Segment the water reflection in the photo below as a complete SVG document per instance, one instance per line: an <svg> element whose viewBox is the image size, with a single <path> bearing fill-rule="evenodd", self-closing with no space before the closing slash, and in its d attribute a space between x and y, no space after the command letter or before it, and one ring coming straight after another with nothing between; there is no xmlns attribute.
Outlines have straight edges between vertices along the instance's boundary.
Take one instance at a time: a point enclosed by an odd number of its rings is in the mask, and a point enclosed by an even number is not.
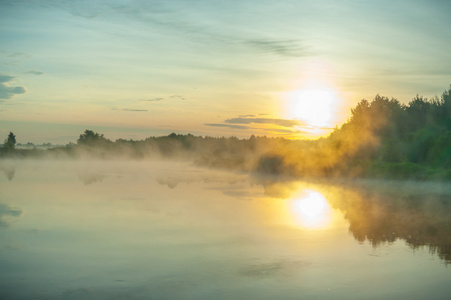
<svg viewBox="0 0 451 300"><path fill-rule="evenodd" d="M0 203L0 229L8 227L9 224L11 220L11 217L18 217L22 214L22 210L15 208L12 207L8 205Z"/></svg>
<svg viewBox="0 0 451 300"><path fill-rule="evenodd" d="M374 186L370 188L355 188L343 192L341 197L332 198L330 202L333 207L343 211L346 219L349 223L349 230L357 241L362 242L367 241L376 247L386 243L392 243L399 239L404 240L413 250L425 246L433 253L437 253L439 257L447 263L451 262L451 200L450 196L425 189L421 189L423 193L418 193L418 187L413 190L406 189L401 191L374 190ZM421 186L421 182L416 184Z"/></svg>
<svg viewBox="0 0 451 300"><path fill-rule="evenodd" d="M410 251L422 246L436 252L444 261L449 260L451 231L449 193L432 193L429 188L419 184L424 192L409 189L400 192L398 182L390 192L384 187L364 187L347 183L279 181L249 181L247 175L198 168L185 164L138 162L28 162L20 164L15 179L10 182L1 174L0 203L0 226L8 226L6 230L0 230L0 299L219 299L328 299L448 299L451 291L451 270L424 250Z"/></svg>
<svg viewBox="0 0 451 300"><path fill-rule="evenodd" d="M88 185L93 184L98 182L102 182L106 177L106 175L101 173L95 172L89 171L91 172L85 171L79 173L79 179L84 183L82 184Z"/></svg>
<svg viewBox="0 0 451 300"><path fill-rule="evenodd" d="M301 192L302 193L291 201L291 208L295 215L297 223L304 227L306 227L310 229L315 228L317 229L326 227L331 221L331 209L328 203L322 194L317 191L308 189Z"/></svg>
<svg viewBox="0 0 451 300"><path fill-rule="evenodd" d="M8 179L10 181L14 178L16 170L17 169L13 166L0 165L0 170L4 172L5 175Z"/></svg>
<svg viewBox="0 0 451 300"><path fill-rule="evenodd" d="M351 184L313 184L290 182L263 182L265 194L275 197L290 198L289 208L297 225L309 229L317 229L332 228L337 225L336 219L339 212L346 223L349 231L359 243L368 242L374 247L393 243L398 240L403 240L410 248L415 250L421 247L427 247L431 253L436 254L447 263L451 263L451 192L441 184L431 185L427 183L386 183L380 182L369 185L363 181L359 183Z"/></svg>

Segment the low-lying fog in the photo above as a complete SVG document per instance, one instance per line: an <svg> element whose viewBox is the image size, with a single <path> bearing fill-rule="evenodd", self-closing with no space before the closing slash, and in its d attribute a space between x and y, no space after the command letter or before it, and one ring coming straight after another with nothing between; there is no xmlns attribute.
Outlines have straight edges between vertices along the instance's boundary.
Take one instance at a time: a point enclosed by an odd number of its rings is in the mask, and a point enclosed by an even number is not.
<svg viewBox="0 0 451 300"><path fill-rule="evenodd" d="M0 160L0 299L413 299L448 299L451 294L451 270L447 265L451 260L451 189L445 183L353 181L282 181L272 178L200 168L188 163L140 161L102 161Z"/></svg>

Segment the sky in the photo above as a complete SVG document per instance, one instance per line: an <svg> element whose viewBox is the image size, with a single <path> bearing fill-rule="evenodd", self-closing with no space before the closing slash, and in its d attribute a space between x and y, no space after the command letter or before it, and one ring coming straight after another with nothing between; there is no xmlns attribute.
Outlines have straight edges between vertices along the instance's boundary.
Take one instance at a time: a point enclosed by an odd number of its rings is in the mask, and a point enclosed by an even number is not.
<svg viewBox="0 0 451 300"><path fill-rule="evenodd" d="M312 139L324 136L348 119L351 109L362 99L372 100L376 94L395 98L406 104L417 94L430 98L443 92L451 83L451 1L425 0L372 1L242 0L219 1L195 0L148 1L118 0L103 1L89 0L0 0L0 141L12 130L19 142L64 144L75 141L85 129L98 131L110 139L140 139L173 133L248 138L251 134L303 139Z"/></svg>

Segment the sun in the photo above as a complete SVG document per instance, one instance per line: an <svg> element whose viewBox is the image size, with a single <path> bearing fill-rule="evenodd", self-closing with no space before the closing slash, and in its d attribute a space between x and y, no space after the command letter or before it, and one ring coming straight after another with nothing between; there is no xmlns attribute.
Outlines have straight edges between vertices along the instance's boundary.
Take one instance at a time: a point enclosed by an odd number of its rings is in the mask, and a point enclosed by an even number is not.
<svg viewBox="0 0 451 300"><path fill-rule="evenodd" d="M290 94L287 107L289 116L306 123L305 125L309 125L315 127L330 127L332 122L334 110L336 105L337 99L333 92L325 89L306 89L296 91Z"/></svg>

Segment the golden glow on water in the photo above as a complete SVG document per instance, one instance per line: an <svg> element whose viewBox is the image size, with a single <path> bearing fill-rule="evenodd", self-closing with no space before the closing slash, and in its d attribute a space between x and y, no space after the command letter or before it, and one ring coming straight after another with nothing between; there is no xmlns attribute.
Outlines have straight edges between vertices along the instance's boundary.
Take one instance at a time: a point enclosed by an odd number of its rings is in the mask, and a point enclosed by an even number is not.
<svg viewBox="0 0 451 300"><path fill-rule="evenodd" d="M300 195L292 200L290 208L294 216L295 223L303 227L310 229L315 228L315 229L328 227L332 220L332 212L330 207L328 203L322 194L316 191L312 190L304 190Z"/></svg>
<svg viewBox="0 0 451 300"><path fill-rule="evenodd" d="M265 187L266 193L271 197L259 199L259 207L264 210L264 221L274 225L292 227L307 230L331 230L348 229L348 224L342 212L334 208L331 204L342 197L342 191L333 187L301 182L293 183L277 183L269 184Z"/></svg>

